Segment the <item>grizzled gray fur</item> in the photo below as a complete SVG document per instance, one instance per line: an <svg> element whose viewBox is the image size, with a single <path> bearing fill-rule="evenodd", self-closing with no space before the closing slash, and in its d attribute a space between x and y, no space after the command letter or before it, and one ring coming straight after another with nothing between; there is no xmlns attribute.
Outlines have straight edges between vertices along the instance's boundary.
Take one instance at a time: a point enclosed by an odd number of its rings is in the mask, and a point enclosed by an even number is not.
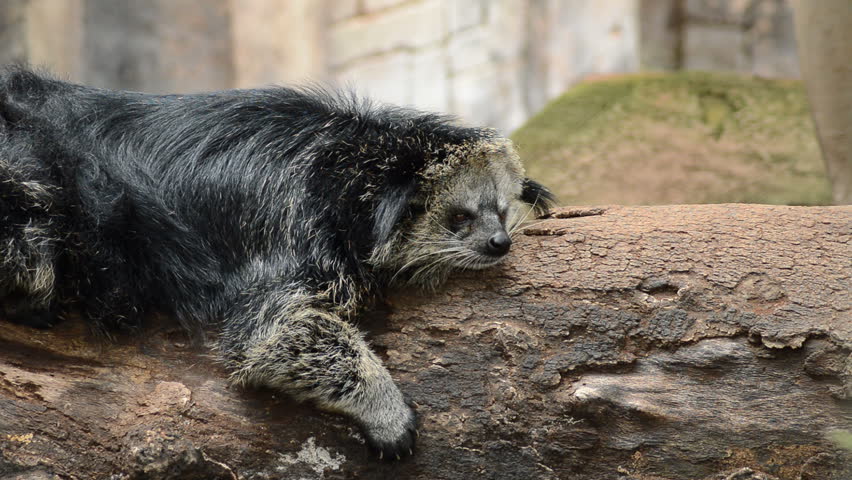
<svg viewBox="0 0 852 480"><path fill-rule="evenodd" d="M435 288L455 269L482 269L499 263L509 251L512 233L529 214L545 212L551 197L544 187L526 178L514 147L492 130L457 126L444 117L405 109L373 106L344 95L285 88L239 90L189 95L154 95L89 88L59 81L17 67L0 70L0 302L4 318L37 326L48 327L67 310L79 311L96 329L134 327L150 312L165 312L187 327L217 328L220 353L237 383L269 386L357 420L379 457L396 458L413 452L416 416L382 363L353 323L392 284Z"/></svg>

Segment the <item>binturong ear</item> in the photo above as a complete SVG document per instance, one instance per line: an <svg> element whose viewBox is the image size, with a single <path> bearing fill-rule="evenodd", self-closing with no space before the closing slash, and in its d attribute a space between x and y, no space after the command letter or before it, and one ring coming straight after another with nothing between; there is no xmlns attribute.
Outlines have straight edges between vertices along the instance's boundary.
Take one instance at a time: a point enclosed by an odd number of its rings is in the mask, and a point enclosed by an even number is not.
<svg viewBox="0 0 852 480"><path fill-rule="evenodd" d="M0 126L7 124L14 124L26 119L26 113L22 110L12 101L8 95L0 94Z"/></svg>
<svg viewBox="0 0 852 480"><path fill-rule="evenodd" d="M391 186L380 198L374 216L373 234L377 244L381 244L388 241L395 227L401 219L408 211L410 202L415 190L415 185L413 183Z"/></svg>
<svg viewBox="0 0 852 480"><path fill-rule="evenodd" d="M533 207L534 212L537 217L547 214L554 205L556 201L555 196L545 187L541 184L528 178L525 178L522 185L521 200Z"/></svg>

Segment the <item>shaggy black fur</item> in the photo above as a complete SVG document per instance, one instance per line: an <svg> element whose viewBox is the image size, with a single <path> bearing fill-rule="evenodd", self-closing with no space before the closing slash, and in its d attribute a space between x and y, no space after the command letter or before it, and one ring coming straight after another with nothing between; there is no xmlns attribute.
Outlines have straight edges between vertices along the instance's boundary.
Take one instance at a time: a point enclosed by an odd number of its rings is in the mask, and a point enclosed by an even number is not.
<svg viewBox="0 0 852 480"><path fill-rule="evenodd" d="M284 88L160 96L94 89L61 82L16 67L0 72L0 296L7 319L48 327L62 310L75 309L100 328L136 326L148 312L169 312L185 326L220 325L222 353L238 381L268 384L354 416L364 427L371 445L384 456L409 454L413 443L414 418L386 373L347 320L385 288L396 271L379 268L369 260L429 207L424 202L424 172L464 145L498 140L492 130L454 126L444 117L395 108L376 108L345 96ZM526 180L521 200L544 205L550 196L539 184Z"/></svg>

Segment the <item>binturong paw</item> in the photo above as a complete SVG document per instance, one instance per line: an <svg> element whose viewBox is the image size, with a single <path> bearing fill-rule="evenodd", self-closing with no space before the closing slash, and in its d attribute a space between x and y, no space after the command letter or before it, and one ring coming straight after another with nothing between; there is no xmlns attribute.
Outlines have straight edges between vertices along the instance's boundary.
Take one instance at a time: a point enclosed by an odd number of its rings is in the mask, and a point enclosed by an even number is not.
<svg viewBox="0 0 852 480"><path fill-rule="evenodd" d="M413 454L416 438L418 434L416 412L404 402L389 408L383 408L368 415L369 419L362 419L362 423L367 440L368 447L380 460L389 461L396 461Z"/></svg>

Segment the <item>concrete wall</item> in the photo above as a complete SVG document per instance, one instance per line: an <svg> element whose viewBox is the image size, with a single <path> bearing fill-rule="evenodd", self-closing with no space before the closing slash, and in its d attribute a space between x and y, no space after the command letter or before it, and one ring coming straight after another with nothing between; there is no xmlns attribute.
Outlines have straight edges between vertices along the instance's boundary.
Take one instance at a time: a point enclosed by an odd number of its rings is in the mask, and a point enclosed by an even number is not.
<svg viewBox="0 0 852 480"><path fill-rule="evenodd" d="M187 92L286 83L321 83L351 88L382 101L457 114L467 122L490 125L508 133L555 96L587 76L632 71L642 68L732 70L771 76L798 76L788 0L133 0L5 0L0 3L0 60L46 65L64 77L98 86L157 92Z"/></svg>

